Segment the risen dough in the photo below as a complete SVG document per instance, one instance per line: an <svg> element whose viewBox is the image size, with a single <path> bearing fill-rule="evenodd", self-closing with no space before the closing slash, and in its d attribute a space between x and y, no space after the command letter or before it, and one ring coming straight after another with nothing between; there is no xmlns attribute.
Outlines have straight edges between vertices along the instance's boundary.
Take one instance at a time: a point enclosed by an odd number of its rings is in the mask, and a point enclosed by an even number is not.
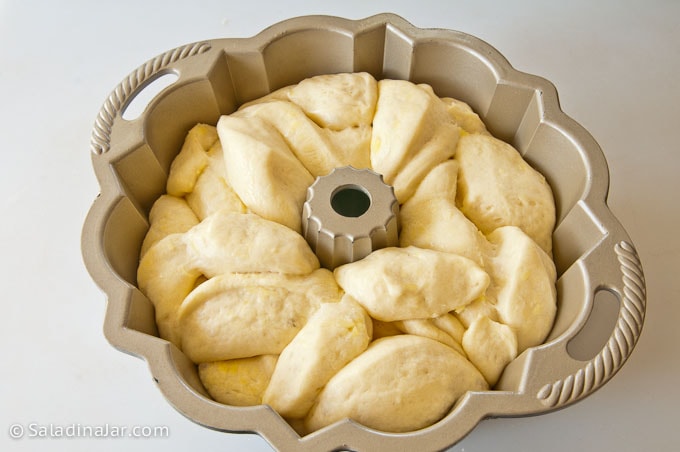
<svg viewBox="0 0 680 452"><path fill-rule="evenodd" d="M340 130L357 127L370 126L373 121L378 92L377 82L372 76L366 73L357 73L355 74L344 74L322 75L306 79L292 88L288 97L294 103L300 106L306 114L321 126L333 130Z"/></svg>
<svg viewBox="0 0 680 452"><path fill-rule="evenodd" d="M351 135L346 132L324 129L307 117L301 108L289 102L279 101L271 101L252 105L239 111L233 116L248 118L260 118L275 128L282 137L295 156L314 177L323 176L331 172L334 168L351 165L358 169L368 167L368 151L366 137L361 133ZM334 135L340 135L343 143L338 143Z"/></svg>
<svg viewBox="0 0 680 452"><path fill-rule="evenodd" d="M446 106L449 114L453 119L465 132L469 133L488 134L488 132L485 125L477 114L472 109L468 104L459 100L445 97L442 100Z"/></svg>
<svg viewBox="0 0 680 452"><path fill-rule="evenodd" d="M528 348L542 343L552 327L556 311L556 291L555 284L556 274L554 262L550 258L538 245L519 229L514 227L506 227L495 230L488 238L496 246L496 252L491 262L491 273L497 292L496 306L500 321L513 328L517 335L519 353Z"/></svg>
<svg viewBox="0 0 680 452"><path fill-rule="evenodd" d="M148 250L160 240L171 234L178 233L184 233L194 226L198 224L199 220L192 209L190 208L185 199L166 194L158 198L154 203L149 214L149 219L150 227L146 235L141 249L140 256L144 256Z"/></svg>
<svg viewBox="0 0 680 452"><path fill-rule="evenodd" d="M238 213L245 213L247 209L238 196L227 182L226 177L226 172L221 144L217 141L208 151L209 164L203 171L197 179L192 191L185 195L186 201L201 221L219 210L226 210Z"/></svg>
<svg viewBox="0 0 680 452"><path fill-rule="evenodd" d="M364 259L338 267L334 272L336 279L343 290L354 297L376 319L386 321L436 317L452 310L463 307L483 293L489 282L489 277L479 266L469 259L457 255L413 247L406 248L385 248L372 253Z"/></svg>
<svg viewBox="0 0 680 452"><path fill-rule="evenodd" d="M413 246L456 254L469 258L481 266L483 262L484 248L486 240L477 227L455 206L458 165L456 160L447 160L437 166L428 173L418 187L414 195L400 207L400 220L402 227L400 235L400 247Z"/></svg>
<svg viewBox="0 0 680 452"><path fill-rule="evenodd" d="M154 305L160 336L176 344L198 367L199 377L214 400L234 406L269 404L302 435L348 417L369 427L390 432L406 432L426 427L444 417L462 394L494 387L506 365L525 349L541 343L550 331L556 310L555 269L551 257L555 212L552 194L544 177L532 168L512 146L493 138L478 115L461 100L438 97L430 86L399 80L376 80L367 73L315 76L244 104L232 114L221 117L216 127L200 123L190 130L168 173L167 192L156 201L149 215L150 227L139 254L138 286ZM313 179L344 165L375 170L393 187L400 205L400 247L377 250L362 260L330 270L320 269L318 260L300 234L302 205Z"/></svg>
<svg viewBox="0 0 680 452"><path fill-rule="evenodd" d="M437 341L450 347L465 356L460 340L456 340L456 339L445 331L440 328L434 323L434 319L408 319L394 322L395 326L403 333L426 337Z"/></svg>
<svg viewBox="0 0 680 452"><path fill-rule="evenodd" d="M214 126L203 124L197 124L188 133L179 154L173 160L168 178L167 187L167 193L176 196L181 197L188 193L192 192L198 178L210 162L207 152L218 140L217 132Z"/></svg>
<svg viewBox="0 0 680 452"><path fill-rule="evenodd" d="M483 233L489 234L501 226L516 226L520 228L539 244L544 251L551 254L552 246L552 236L555 220L555 209L551 189L544 177L530 166L513 147L489 135L471 134L462 137L459 142L456 154L456 159L460 166L458 181L458 199L460 208L479 228Z"/></svg>
<svg viewBox="0 0 680 452"><path fill-rule="evenodd" d="M212 398L221 403L236 406L247 406L258 405L262 403L262 396L269 382L277 361L277 355L262 355L248 358L201 363L197 366L201 381Z"/></svg>
<svg viewBox="0 0 680 452"><path fill-rule="evenodd" d="M495 385L505 366L517 356L517 340L514 332L509 326L496 322L486 317L481 317L472 323L463 336L462 344L468 358L484 376L490 386Z"/></svg>
<svg viewBox="0 0 680 452"><path fill-rule="evenodd" d="M177 311L184 298L191 292L200 276L212 277L228 272L275 272L300 275L308 274L319 267L318 260L302 237L285 227L252 214L237 214L227 211L219 211L185 232L168 235L151 247L141 259L137 274L139 287L155 305L156 319L161 336L179 345L180 340L177 328Z"/></svg>
<svg viewBox="0 0 680 452"><path fill-rule="evenodd" d="M377 172L383 175L385 182L393 186L398 200L401 204L412 196L418 184L427 173L438 164L452 157L455 153L460 130L449 114L445 104L436 96L428 85L415 85L407 81L395 80L383 80L379 82L379 94L375 116L373 120L373 130L370 155L372 168Z"/></svg>
<svg viewBox="0 0 680 452"><path fill-rule="evenodd" d="M288 147L284 139L273 126L258 117L246 118L235 116L221 116L217 126L218 132L223 148L224 157L228 164L226 168L227 181L236 193L252 212L266 219L278 222L299 233L301 229L301 212L307 189L313 182L314 178Z"/></svg>
<svg viewBox="0 0 680 452"><path fill-rule="evenodd" d="M249 274L227 273L211 278L192 291L182 303L178 314L181 331L181 347L190 359L197 363L248 357L264 354L279 354L291 341L322 303L334 303L340 301L341 293L330 272L324 269L320 269L307 276L294 276L275 273L263 273Z"/></svg>
<svg viewBox="0 0 680 452"><path fill-rule="evenodd" d="M313 431L345 418L350 418L368 427L389 432L404 432L416 430L427 426L442 418L461 395L468 391L478 391L489 389L486 381L476 368L460 354L449 347L429 338L410 335L399 335L382 338L373 342L366 351L340 370L328 383L320 394L306 421L309 430Z"/></svg>
<svg viewBox="0 0 680 452"><path fill-rule="evenodd" d="M270 383L264 394L263 402L271 406L284 417L301 418L305 416L313 404L318 394L332 376L367 348L372 336L372 322L365 310L349 296L345 296L340 303L327 303L322 305L295 337L282 351Z"/></svg>

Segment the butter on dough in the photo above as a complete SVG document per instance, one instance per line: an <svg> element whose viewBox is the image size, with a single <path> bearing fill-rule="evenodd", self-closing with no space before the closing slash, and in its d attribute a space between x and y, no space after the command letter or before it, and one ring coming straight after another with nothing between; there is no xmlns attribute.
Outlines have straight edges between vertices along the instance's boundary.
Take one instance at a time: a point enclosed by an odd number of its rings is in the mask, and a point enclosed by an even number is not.
<svg viewBox="0 0 680 452"><path fill-rule="evenodd" d="M368 73L342 73L315 76L304 80L296 85L282 88L266 96L243 105L233 116L248 117L259 117L274 127L285 140L292 151L314 177L326 175L336 167L349 166L356 168L370 168L370 144L372 129L372 123L377 101L377 81Z"/></svg>
<svg viewBox="0 0 680 452"><path fill-rule="evenodd" d="M370 74L364 73L350 73L322 75L311 77L302 81L290 89L288 93L288 98L303 109L307 115L322 127L332 130L340 130L366 126L370 126L373 120L376 106L378 91L377 81Z"/></svg>
<svg viewBox="0 0 680 452"><path fill-rule="evenodd" d="M249 357L265 354L280 354L306 323L308 319L324 303L337 303L341 297L341 292L329 270L319 269L306 276L296 276L273 273L228 273L213 277L194 289L183 301L177 313L181 336L181 349L195 363L207 362Z"/></svg>
<svg viewBox="0 0 680 452"><path fill-rule="evenodd" d="M404 333L430 338L450 347L465 357L465 352L461 344L460 340L457 340L445 331L440 328L434 323L434 319L410 319L393 322L397 328Z"/></svg>
<svg viewBox="0 0 680 452"><path fill-rule="evenodd" d="M137 273L137 279L139 288L154 305L156 322L161 337L179 346L180 338L177 328L177 309L184 299L196 285L201 273L188 258L188 251L183 233L176 233L166 236L150 248L142 258Z"/></svg>
<svg viewBox="0 0 680 452"><path fill-rule="evenodd" d="M499 227L506 226L517 226L538 243L545 252L550 254L552 249L552 235L555 222L555 207L551 189L543 175L531 167L512 146L489 135L471 134L464 136L459 140L455 158L459 163L457 203L462 212L475 223L484 234L489 234Z"/></svg>
<svg viewBox="0 0 680 452"><path fill-rule="evenodd" d="M246 212L246 208L226 181L225 162L223 157L221 144L215 127L204 124L198 124L189 131L178 156L172 162L166 186L168 194L185 199L200 222L205 218L218 210L227 209L241 213Z"/></svg>
<svg viewBox="0 0 680 452"><path fill-rule="evenodd" d="M255 104L242 109L231 116L242 118L260 118L276 129L296 157L314 177L328 175L334 168L351 165L356 168L364 168L369 166L368 145L367 137L362 134L350 134L322 128L309 118L301 108L291 102L275 101ZM342 133L343 142L339 143L333 139L333 135ZM352 143L352 138L360 143Z"/></svg>
<svg viewBox="0 0 680 452"><path fill-rule="evenodd" d="M318 260L302 236L279 224L261 218L253 214L237 214L227 210L217 212L183 233L170 234L151 246L141 259L137 274L139 288L155 306L157 322L161 336L179 345L179 336L177 330L177 309L202 275L210 277L227 272L275 272L298 275L305 275L320 267Z"/></svg>
<svg viewBox="0 0 680 452"><path fill-rule="evenodd" d="M283 224L299 234L301 230L302 205L306 197L307 188L313 183L314 178L290 149L284 139L272 125L257 117L245 118L232 115L220 117L217 126L219 138L222 145L226 168L227 181L248 209L263 218Z"/></svg>
<svg viewBox="0 0 680 452"><path fill-rule="evenodd" d="M314 431L346 418L350 418L368 427L388 432L405 432L417 430L430 425L444 417L458 398L469 391L479 391L488 389L488 384L476 368L460 354L444 344L428 338L406 334L381 338L371 343L367 350L339 371L326 385L306 418L306 426L309 431Z"/></svg>
<svg viewBox="0 0 680 452"><path fill-rule="evenodd" d="M198 364L198 372L200 380L212 398L218 402L233 406L253 406L262 404L262 396L269 382L277 361L277 355L260 355L254 357L222 361L207 362Z"/></svg>
<svg viewBox="0 0 680 452"><path fill-rule="evenodd" d="M219 210L228 210L237 213L246 213L247 209L238 196L227 182L225 165L221 143L218 140L207 152L209 163L197 179L193 187L192 191L185 195L186 201L201 221Z"/></svg>
<svg viewBox="0 0 680 452"><path fill-rule="evenodd" d="M483 256L485 252L486 239L474 224L456 207L456 195L458 164L455 160L448 160L434 167L425 177L416 190L414 195L401 206L399 214L401 229L399 243L401 247L413 246L461 255L474 261L480 266L484 265Z"/></svg>
<svg viewBox="0 0 680 452"><path fill-rule="evenodd" d="M473 110L468 104L460 100L448 97L445 97L441 99L446 106L449 114L457 124L459 126L466 132L472 134L482 134L489 135L485 125L478 115Z"/></svg>
<svg viewBox="0 0 680 452"><path fill-rule="evenodd" d="M189 259L208 277L228 272L275 272L302 275L307 274L319 267L318 259L302 236L278 223L267 220L254 214L240 214L222 210L210 216L186 233L185 237L190 254Z"/></svg>
<svg viewBox="0 0 680 452"><path fill-rule="evenodd" d="M140 258L144 256L149 249L160 240L171 234L178 233L183 233L187 231L197 224L199 220L187 203L183 198L165 194L159 197L154 203L149 214L149 220L150 226L144 239L140 253Z"/></svg>
<svg viewBox="0 0 680 452"><path fill-rule="evenodd" d="M500 322L511 327L516 332L519 353L530 347L541 344L551 330L556 312L556 272L553 260L528 236L518 228L510 226L498 229L488 236L489 241L495 246L495 254L489 261L489 268L496 299L496 308Z"/></svg>
<svg viewBox="0 0 680 452"><path fill-rule="evenodd" d="M268 404L284 417L291 418L301 418L305 416L313 404L318 394L332 376L367 348L372 336L372 321L364 309L350 297L345 295L339 303L326 303L321 305L290 343L283 349L269 384L263 396L263 403Z"/></svg>
<svg viewBox="0 0 680 452"><path fill-rule="evenodd" d="M487 317L492 320L499 321L499 317L496 307L496 300L494 295L494 290L497 289L495 280L492 278L490 283L485 293L481 296L469 304L461 308L455 310L453 314L467 330L475 321L483 317Z"/></svg>
<svg viewBox="0 0 680 452"><path fill-rule="evenodd" d="M455 340L460 344L462 341L463 335L465 331L465 328L461 322L451 313L447 313L440 316L431 319L433 324L441 330L445 332L451 336Z"/></svg>
<svg viewBox="0 0 680 452"><path fill-rule="evenodd" d="M141 249L138 286L154 305L160 336L176 344L197 365L202 383L216 401L235 406L270 405L302 435L346 418L386 432L406 432L426 427L442 418L466 391L486 390L497 382L506 364L527 348L544 342L556 313L555 268L551 259L555 209L551 190L543 176L531 167L513 147L491 136L479 116L464 101L437 97L431 86L400 80L375 80L369 73L317 75L242 105L236 113L221 117L216 127L199 123L190 130L168 173L167 192L156 201L149 215L150 227ZM400 205L400 248L384 248L332 272L319 268L319 262L300 233L302 205L314 178L346 165L375 170L393 187Z"/></svg>
<svg viewBox="0 0 680 452"><path fill-rule="evenodd" d="M482 370L492 386L506 364L525 349L542 343L552 327L556 311L555 266L551 258L522 230L514 226L503 226L488 235L489 244L484 258L486 270L490 277L490 282L483 296L453 312L467 330L463 346L471 361Z"/></svg>
<svg viewBox="0 0 680 452"><path fill-rule="evenodd" d="M210 162L207 152L218 140L218 135L215 127L210 125L202 124L197 124L188 132L179 154L176 156L171 165L166 187L167 193L179 197L181 197L191 192L198 178Z"/></svg>
<svg viewBox="0 0 680 452"><path fill-rule="evenodd" d="M413 247L401 248L390 247L375 251L362 260L343 265L335 269L334 273L339 285L354 298L376 319L386 321L436 317L470 303L484 292L489 282L489 276L475 263L469 259L452 254Z"/></svg>
<svg viewBox="0 0 680 452"><path fill-rule="evenodd" d="M433 167L454 156L460 130L448 113L446 106L434 93L429 85L416 85L410 82L401 80L380 80L378 84L378 100L373 125L370 154L372 169L383 175L385 182L393 186L399 203L403 203L413 195L419 182Z"/></svg>
<svg viewBox="0 0 680 452"><path fill-rule="evenodd" d="M468 358L483 375L491 388L495 385L507 364L517 356L518 348L516 336L512 329L508 326L494 321L486 317L481 317L472 323L463 336L462 345Z"/></svg>

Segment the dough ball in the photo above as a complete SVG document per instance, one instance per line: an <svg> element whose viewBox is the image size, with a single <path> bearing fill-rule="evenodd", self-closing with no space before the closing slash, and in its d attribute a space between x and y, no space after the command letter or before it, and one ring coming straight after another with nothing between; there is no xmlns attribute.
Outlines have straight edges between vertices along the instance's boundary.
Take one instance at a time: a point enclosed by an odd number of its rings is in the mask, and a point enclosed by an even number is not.
<svg viewBox="0 0 680 452"><path fill-rule="evenodd" d="M551 189L542 174L532 168L512 146L491 136L475 134L465 136L460 139L456 153L456 159L459 163L457 203L462 212L475 223L484 234L489 234L499 227L506 226L517 226L538 243L545 252L552 253L552 235L555 222L555 207Z"/></svg>
<svg viewBox="0 0 680 452"><path fill-rule="evenodd" d="M446 106L434 93L429 85L418 85L402 80L382 80L378 82L379 94L373 126L370 154L372 169L383 175L385 182L393 186L399 203L403 203L412 196L421 180L432 168L452 157L455 153L460 130L449 115Z"/></svg>
<svg viewBox="0 0 680 452"><path fill-rule="evenodd" d="M187 231L197 224L199 220L184 199L174 196L165 194L158 198L154 203L150 211L149 216L150 227L146 235L141 248L140 257L143 257L152 246L162 239L171 234L178 233L183 233Z"/></svg>
<svg viewBox="0 0 680 452"><path fill-rule="evenodd" d="M372 321L363 308L349 296L345 296L340 303L326 303L321 305L295 337L282 351L271 381L264 394L263 402L268 404L284 417L301 418L307 414L318 394L332 376L367 348L372 336Z"/></svg>
<svg viewBox="0 0 680 452"><path fill-rule="evenodd" d="M272 273L241 274L237 273L224 274L211 278L192 291L183 302L178 311L182 350L193 362L198 363L248 357L264 354L279 354L291 341L322 303L334 303L340 301L341 293L330 272L324 269L320 269L307 276L295 276Z"/></svg>
<svg viewBox="0 0 680 452"><path fill-rule="evenodd" d="M413 247L405 248L386 248L375 251L362 260L343 265L335 269L334 273L339 285L349 294L362 304L372 317L384 321L388 321L435 317L468 304L483 293L489 282L489 277L479 266L469 259L453 254Z"/></svg>
<svg viewBox="0 0 680 452"><path fill-rule="evenodd" d="M307 189L315 179L295 156L284 139L272 125L259 118L244 118L233 115L221 117L217 125L218 134L222 145L226 168L227 181L248 209L266 219L280 223L299 233L301 229L301 215Z"/></svg>
<svg viewBox="0 0 680 452"><path fill-rule="evenodd" d="M211 397L218 402L228 405L237 406L254 406L262 403L262 396L269 382L277 361L277 355L261 355L255 357L202 363L198 365L199 378Z"/></svg>
<svg viewBox="0 0 680 452"><path fill-rule="evenodd" d="M476 368L459 353L435 340L413 335L398 335L379 339L373 342L366 351L353 360L332 378L323 389L306 420L307 429L314 431L343 419L350 418L370 428L388 432L408 432L429 426L444 417L458 398L468 391L478 391L489 389L486 381Z"/></svg>
<svg viewBox="0 0 680 452"><path fill-rule="evenodd" d="M468 358L484 376L491 387L495 385L506 365L516 357L518 349L516 337L512 329L506 325L496 322L485 316L473 322L466 331L463 337L462 345Z"/></svg>
<svg viewBox="0 0 680 452"><path fill-rule="evenodd" d="M209 158L207 152L218 140L217 130L214 126L203 124L197 124L188 132L182 147L179 153L172 162L166 187L168 194L180 197L192 191L198 178L205 168L209 163Z"/></svg>
<svg viewBox="0 0 680 452"><path fill-rule="evenodd" d="M497 294L496 308L500 322L512 327L517 335L519 353L529 347L541 344L551 330L556 312L556 290L555 286L556 274L554 262L534 241L517 227L504 227L493 232L488 238L496 248L496 255L490 260L489 271L492 277L492 285Z"/></svg>

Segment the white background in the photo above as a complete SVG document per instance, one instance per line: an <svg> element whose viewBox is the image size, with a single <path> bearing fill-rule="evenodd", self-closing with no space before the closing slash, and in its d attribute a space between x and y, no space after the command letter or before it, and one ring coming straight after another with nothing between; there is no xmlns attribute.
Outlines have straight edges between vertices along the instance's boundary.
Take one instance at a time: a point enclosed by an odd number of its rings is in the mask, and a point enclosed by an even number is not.
<svg viewBox="0 0 680 452"><path fill-rule="evenodd" d="M108 344L101 333L106 300L85 271L80 252L80 233L86 213L99 189L90 164L89 139L94 119L109 92L132 70L163 51L191 42L222 37L249 37L271 24L293 16L322 13L357 19L381 12L395 12L417 26L455 29L476 35L497 47L517 69L547 78L556 85L564 111L586 127L601 145L611 167L610 206L630 235L641 256L647 280L648 308L643 335L629 361L609 383L584 401L555 413L530 418L485 420L452 451L671 451L680 450L678 423L680 356L680 209L677 202L680 189L680 3L672 0L535 2L485 1L391 1L345 0L341 2L269 1L61 1L0 0L0 333L0 450L267 451L272 449L258 436L217 433L194 424L175 411L163 398L143 361L119 352ZM13 424L169 426L169 439L10 439L8 431Z"/></svg>

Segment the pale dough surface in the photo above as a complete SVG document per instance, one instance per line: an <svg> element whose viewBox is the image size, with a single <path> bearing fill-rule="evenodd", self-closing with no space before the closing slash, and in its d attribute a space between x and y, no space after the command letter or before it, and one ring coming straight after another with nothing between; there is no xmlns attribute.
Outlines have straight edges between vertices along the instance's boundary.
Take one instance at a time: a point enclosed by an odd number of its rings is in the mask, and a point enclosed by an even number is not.
<svg viewBox="0 0 680 452"><path fill-rule="evenodd" d="M271 380L263 397L263 402L271 406L284 417L301 418L305 416L313 404L318 394L332 376L367 348L372 338L372 321L364 309L354 300L346 295L340 303L323 303L294 338L282 351Z"/></svg>
<svg viewBox="0 0 680 452"><path fill-rule="evenodd" d="M480 117L465 103L453 98L439 98L429 85L397 80L379 80L366 73L315 76L242 105L235 113L221 117L216 126L199 124L190 130L168 173L167 191L151 208L138 271L139 287L155 306L159 331L198 365L199 377L214 400L233 406L269 404L302 435L348 417L369 427L391 432L405 432L425 427L442 418L465 392L492 389L508 363L528 348L544 342L556 313L555 268L551 258L555 209L551 190L544 177L530 166L513 147L491 136ZM373 169L392 185L400 205L399 246L375 251L365 258L330 271L323 268L300 233L302 206L311 182L341 166Z"/></svg>
<svg viewBox="0 0 680 452"><path fill-rule="evenodd" d="M256 357L201 363L198 366L199 377L213 399L221 403L234 406L250 406L262 404L262 395L268 385L277 362L277 355L261 355Z"/></svg>
<svg viewBox="0 0 680 452"><path fill-rule="evenodd" d="M334 272L337 281L344 291L354 297L375 319L389 321L435 317L466 305L482 294L489 283L489 278L482 268L469 259L453 254L414 247L400 248L392 247L375 251L364 259L338 267Z"/></svg>
<svg viewBox="0 0 680 452"><path fill-rule="evenodd" d="M334 303L340 301L341 293L329 270L319 269L306 276L285 275L278 273L226 273L212 278L200 285L186 297L178 311L182 350L196 363L247 357L265 354L279 354L291 341L323 303Z"/></svg>
<svg viewBox="0 0 680 452"><path fill-rule="evenodd" d="M451 407L456 400L467 391L481 391L489 388L481 374L472 364L456 351L432 339L406 334L379 339L373 342L365 352L342 369L328 382L306 420L307 429L313 431L345 418L351 418L371 428L394 432L406 432L425 427L440 419Z"/></svg>

